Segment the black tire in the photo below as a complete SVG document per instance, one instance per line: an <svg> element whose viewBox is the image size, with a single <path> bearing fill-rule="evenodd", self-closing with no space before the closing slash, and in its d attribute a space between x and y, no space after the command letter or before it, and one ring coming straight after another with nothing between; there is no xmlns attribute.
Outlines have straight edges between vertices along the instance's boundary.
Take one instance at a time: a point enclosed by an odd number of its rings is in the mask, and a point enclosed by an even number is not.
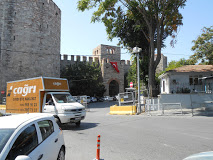
<svg viewBox="0 0 213 160"><path fill-rule="evenodd" d="M81 123L81 121L79 121L75 123L77 127L79 127Z"/></svg>
<svg viewBox="0 0 213 160"><path fill-rule="evenodd" d="M61 122L60 122L59 118L55 118L56 123L60 126L61 126Z"/></svg>
<svg viewBox="0 0 213 160"><path fill-rule="evenodd" d="M65 152L63 147L62 146L59 152L57 160L65 160Z"/></svg>

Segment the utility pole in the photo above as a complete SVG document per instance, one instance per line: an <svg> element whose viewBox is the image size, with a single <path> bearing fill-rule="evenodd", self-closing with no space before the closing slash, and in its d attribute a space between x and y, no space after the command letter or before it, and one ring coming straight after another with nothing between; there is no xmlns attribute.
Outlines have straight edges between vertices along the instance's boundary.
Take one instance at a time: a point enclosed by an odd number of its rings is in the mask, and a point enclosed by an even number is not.
<svg viewBox="0 0 213 160"><path fill-rule="evenodd" d="M140 114L141 113L141 109L140 96L140 74L139 59L139 53L143 50L141 48L135 47L133 49L133 53L135 53L137 57L137 72L138 86L138 103L137 110L137 114Z"/></svg>

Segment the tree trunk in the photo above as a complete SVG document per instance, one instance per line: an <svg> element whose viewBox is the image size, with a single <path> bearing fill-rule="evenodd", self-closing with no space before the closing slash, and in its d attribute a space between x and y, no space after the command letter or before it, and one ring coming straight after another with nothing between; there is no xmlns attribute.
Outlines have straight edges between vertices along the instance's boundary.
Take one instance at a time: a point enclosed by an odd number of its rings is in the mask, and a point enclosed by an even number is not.
<svg viewBox="0 0 213 160"><path fill-rule="evenodd" d="M149 91L149 96L152 97L153 97L153 90L155 87L155 76L154 61L154 53L155 49L154 44L154 39L153 28L151 28L150 31L149 35L150 37L150 55L148 56L150 56L149 60L150 58L149 67L149 79L148 83Z"/></svg>

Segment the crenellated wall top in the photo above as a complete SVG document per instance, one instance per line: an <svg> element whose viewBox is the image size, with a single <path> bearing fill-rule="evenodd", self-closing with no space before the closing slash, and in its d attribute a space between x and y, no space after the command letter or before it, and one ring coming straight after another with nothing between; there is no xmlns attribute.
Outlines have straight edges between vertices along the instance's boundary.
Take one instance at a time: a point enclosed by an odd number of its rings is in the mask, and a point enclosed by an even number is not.
<svg viewBox="0 0 213 160"><path fill-rule="evenodd" d="M94 57L75 55L61 55L61 61L68 63L83 62L90 62L90 63L94 62L99 63L99 61L98 57ZM117 61L118 65L126 65L130 66L131 64L130 65L130 60L119 60L121 61ZM104 58L101 60L101 64L110 64L110 62L111 62L109 58L105 59L107 58Z"/></svg>

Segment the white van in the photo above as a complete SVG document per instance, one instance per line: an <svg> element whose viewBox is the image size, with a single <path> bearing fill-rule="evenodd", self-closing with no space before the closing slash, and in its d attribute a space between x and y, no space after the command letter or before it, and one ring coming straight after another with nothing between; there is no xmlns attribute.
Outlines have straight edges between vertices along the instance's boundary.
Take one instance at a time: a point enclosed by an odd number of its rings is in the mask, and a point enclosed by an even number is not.
<svg viewBox="0 0 213 160"><path fill-rule="evenodd" d="M67 79L56 78L44 77L38 77L36 78L26 79L17 81L7 82L7 86L6 109L6 113L31 113L35 112L46 113L50 113L54 115L55 119L58 124L63 123L61 124L68 123L74 123L78 126L80 125L81 121L85 118L86 114L85 107L79 103L73 98L69 92L69 89Z"/></svg>

